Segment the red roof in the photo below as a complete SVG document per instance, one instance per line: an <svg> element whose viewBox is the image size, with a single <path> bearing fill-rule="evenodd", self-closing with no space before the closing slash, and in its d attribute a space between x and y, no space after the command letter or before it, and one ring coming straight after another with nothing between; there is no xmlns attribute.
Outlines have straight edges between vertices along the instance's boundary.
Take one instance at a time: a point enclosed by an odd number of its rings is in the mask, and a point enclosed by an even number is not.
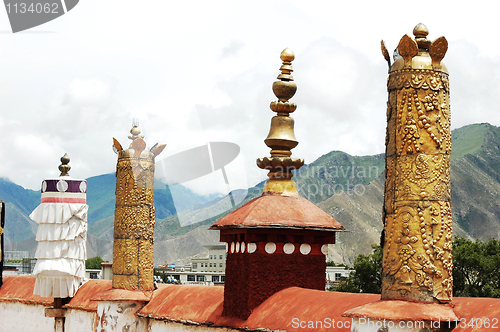
<svg viewBox="0 0 500 332"><path fill-rule="evenodd" d="M75 295L68 304L67 303L64 307L73 309L77 309L87 311L97 311L98 302L92 299L95 295L104 291L112 288L112 284L110 280L91 279L84 284L80 287Z"/></svg>
<svg viewBox="0 0 500 332"><path fill-rule="evenodd" d="M52 306L54 300L52 297L48 298L42 297L38 295L34 295L33 292L36 279L34 276L23 276L15 275L17 276L4 275L3 278L3 284L0 290L0 301L17 302L29 304L38 304L48 306Z"/></svg>
<svg viewBox="0 0 500 332"><path fill-rule="evenodd" d="M215 322L221 316L222 312L223 295L224 287L211 287L196 285L172 285L160 284L158 290L155 291L152 299L138 314L142 316L147 316L158 319L191 321L201 323Z"/></svg>
<svg viewBox="0 0 500 332"><path fill-rule="evenodd" d="M342 317L343 312L351 308L364 304L379 300L381 296L376 294L349 293L333 292L305 289L297 287L291 287L276 293L256 308L245 323L250 329L265 328L272 330L303 331L350 331L350 325L351 319L346 317ZM311 326L309 322L313 322L314 327L309 327ZM332 322L337 325L331 326Z"/></svg>
<svg viewBox="0 0 500 332"><path fill-rule="evenodd" d="M292 287L277 292L255 309L246 321L221 316L224 290L222 287L189 285L172 285L160 284L148 304L139 311L138 315L155 319L172 321L187 324L240 328L299 331L333 331L332 324L342 324L335 326L335 331L350 331L350 318L341 316L348 310L371 303L390 302L402 302L400 301L380 301L380 295L373 294L329 292ZM491 328L500 327L500 299L488 298L454 298L450 306L435 307L435 304L421 305L433 310L440 310L444 308L452 308L457 317L461 320L453 332L489 330L483 325L487 318ZM32 294L35 280L34 276L4 276L4 283L0 290L0 302L17 302L50 306L54 303L52 298L44 298ZM65 307L93 312L97 311L97 302L91 299L98 294L111 288L111 282L106 280L90 280L81 287L75 296ZM384 317L398 319L394 315L398 313L397 306L389 305L384 312ZM403 305L411 305L416 303L403 303ZM427 313L429 319L432 313Z"/></svg>
<svg viewBox="0 0 500 332"><path fill-rule="evenodd" d="M489 331L500 331L500 299L496 298L480 298L454 297L452 303L454 306L454 310L460 320L460 322L453 332L461 332L487 331L488 329L485 323L489 322L491 330Z"/></svg>
<svg viewBox="0 0 500 332"><path fill-rule="evenodd" d="M277 228L319 230L330 231L341 231L345 230L342 225L314 204L306 199L298 196L262 195L222 218L210 227L213 229L240 228Z"/></svg>

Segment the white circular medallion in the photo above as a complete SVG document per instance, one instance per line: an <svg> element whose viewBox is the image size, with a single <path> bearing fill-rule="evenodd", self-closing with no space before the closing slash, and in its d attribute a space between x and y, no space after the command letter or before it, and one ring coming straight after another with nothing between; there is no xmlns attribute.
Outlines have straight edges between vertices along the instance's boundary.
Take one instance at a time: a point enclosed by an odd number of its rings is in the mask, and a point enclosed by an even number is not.
<svg viewBox="0 0 500 332"><path fill-rule="evenodd" d="M42 183L42 187L41 189L42 193L46 191L47 187L47 185L46 181L43 181Z"/></svg>
<svg viewBox="0 0 500 332"><path fill-rule="evenodd" d="M227 254L229 249L229 245L226 241L225 246L226 246L226 250L225 250Z"/></svg>
<svg viewBox="0 0 500 332"><path fill-rule="evenodd" d="M311 246L308 244L307 243L303 243L302 245L301 243L300 250L301 254L305 255L309 254L311 250Z"/></svg>
<svg viewBox="0 0 500 332"><path fill-rule="evenodd" d="M266 243L265 247L265 251L269 254L273 254L276 250L276 244L273 242L269 242L267 243Z"/></svg>
<svg viewBox="0 0 500 332"><path fill-rule="evenodd" d="M79 186L80 191L81 193L85 193L87 188L87 184L86 181L82 181Z"/></svg>
<svg viewBox="0 0 500 332"><path fill-rule="evenodd" d="M241 245L241 253L245 253L245 242L242 242Z"/></svg>
<svg viewBox="0 0 500 332"><path fill-rule="evenodd" d="M247 247L248 247L248 253L254 253L256 251L257 247L258 246L254 243L249 243Z"/></svg>
<svg viewBox="0 0 500 332"><path fill-rule="evenodd" d="M58 180L57 186L57 190L60 192L66 192L66 191L68 188L68 183L66 181L62 180L60 180L59 182Z"/></svg>
<svg viewBox="0 0 500 332"><path fill-rule="evenodd" d="M291 243L285 243L283 247L283 251L287 254L292 254L295 250L295 245Z"/></svg>
<svg viewBox="0 0 500 332"><path fill-rule="evenodd" d="M321 251L325 256L328 255L328 244L323 244L321 248Z"/></svg>
<svg viewBox="0 0 500 332"><path fill-rule="evenodd" d="M238 241L235 246L235 249L236 253L239 253L240 249L240 244Z"/></svg>
<svg viewBox="0 0 500 332"><path fill-rule="evenodd" d="M231 242L230 253L234 253L235 251L235 243L233 242Z"/></svg>

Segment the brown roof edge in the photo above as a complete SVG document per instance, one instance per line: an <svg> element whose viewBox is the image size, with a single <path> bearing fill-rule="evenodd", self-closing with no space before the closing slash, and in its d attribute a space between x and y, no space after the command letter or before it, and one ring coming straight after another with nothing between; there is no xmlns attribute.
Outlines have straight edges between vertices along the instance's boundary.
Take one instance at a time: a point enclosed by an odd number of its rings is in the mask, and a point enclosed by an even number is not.
<svg viewBox="0 0 500 332"><path fill-rule="evenodd" d="M108 289L99 293L94 295L91 299L93 301L143 301L147 302L150 301L153 295L153 291L128 290L122 289L115 289L111 288L113 289Z"/></svg>
<svg viewBox="0 0 500 332"><path fill-rule="evenodd" d="M210 230L233 229L284 229L307 230L315 230L333 232L351 232L347 230L342 226L335 228L331 228L311 227L305 226L301 227L297 226L271 225L257 226L235 225L227 225L219 226L213 225L208 229Z"/></svg>
<svg viewBox="0 0 500 332"><path fill-rule="evenodd" d="M459 321L451 305L447 304L429 303L423 303L395 300L380 300L375 302L370 303L348 310L342 314L343 317L362 318L368 318L381 320L402 321Z"/></svg>

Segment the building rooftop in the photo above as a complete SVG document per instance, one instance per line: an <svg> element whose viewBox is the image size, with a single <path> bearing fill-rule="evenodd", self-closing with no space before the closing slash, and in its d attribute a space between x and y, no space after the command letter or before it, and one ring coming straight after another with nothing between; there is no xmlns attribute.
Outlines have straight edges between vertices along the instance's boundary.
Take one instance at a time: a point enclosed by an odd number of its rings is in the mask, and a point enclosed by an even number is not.
<svg viewBox="0 0 500 332"><path fill-rule="evenodd" d="M350 322L351 318L342 316L347 310L380 300L380 295L372 294L358 294L322 291L291 287L275 293L254 310L246 321L222 316L223 295L224 289L220 287L175 285L160 284L148 304L138 312L138 316L159 320L171 321L191 325L220 326L253 330L261 329L278 330L296 330L301 323L304 327L300 331L331 331L332 327L327 324L342 322L344 328L335 328L339 331L350 331L350 328L345 328L345 323ZM53 303L53 298L44 298L32 294L35 281L34 276L4 276L4 284L0 290L0 302L16 302L48 306ZM486 298L454 298L451 306L459 319L468 322L472 319L485 318L494 319L500 317L500 299ZM83 285L72 299L65 307L77 310L97 312L96 296L104 291L111 290L111 282L106 280L90 280ZM476 331L463 324L459 324L455 331ZM310 322L322 322L323 327L308 328Z"/></svg>
<svg viewBox="0 0 500 332"><path fill-rule="evenodd" d="M243 228L281 228L306 230L339 231L344 230L344 227L329 215L307 199L297 196L267 195L262 195L217 221L210 229Z"/></svg>

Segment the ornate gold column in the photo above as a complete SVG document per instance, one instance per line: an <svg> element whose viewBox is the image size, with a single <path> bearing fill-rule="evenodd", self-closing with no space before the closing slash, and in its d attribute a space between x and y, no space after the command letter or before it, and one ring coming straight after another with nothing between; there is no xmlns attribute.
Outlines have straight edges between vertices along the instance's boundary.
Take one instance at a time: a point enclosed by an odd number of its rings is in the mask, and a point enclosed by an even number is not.
<svg viewBox="0 0 500 332"><path fill-rule="evenodd" d="M163 151L165 144L160 145L156 144L149 150L145 150L146 144L137 125L133 125L129 137L132 141L128 150L123 150L119 142L113 138L115 151L118 155L116 175L116 199L114 229L113 260L113 288L148 291L154 289L153 277L154 263L154 252L153 248L155 219L154 214L154 177L155 163L154 158Z"/></svg>
<svg viewBox="0 0 500 332"><path fill-rule="evenodd" d="M403 36L398 46L399 54L395 53L395 62L391 65L387 49L382 41L382 51L390 66L388 82L389 101L387 110L386 169L385 198L383 214L384 224L383 237L382 300L399 300L433 302L450 302L452 298L452 218L450 202L450 165L451 143L449 90L448 71L442 62L448 47L445 37L440 37L432 42L427 39L428 31L424 24L419 24L413 29L414 39L407 35Z"/></svg>

